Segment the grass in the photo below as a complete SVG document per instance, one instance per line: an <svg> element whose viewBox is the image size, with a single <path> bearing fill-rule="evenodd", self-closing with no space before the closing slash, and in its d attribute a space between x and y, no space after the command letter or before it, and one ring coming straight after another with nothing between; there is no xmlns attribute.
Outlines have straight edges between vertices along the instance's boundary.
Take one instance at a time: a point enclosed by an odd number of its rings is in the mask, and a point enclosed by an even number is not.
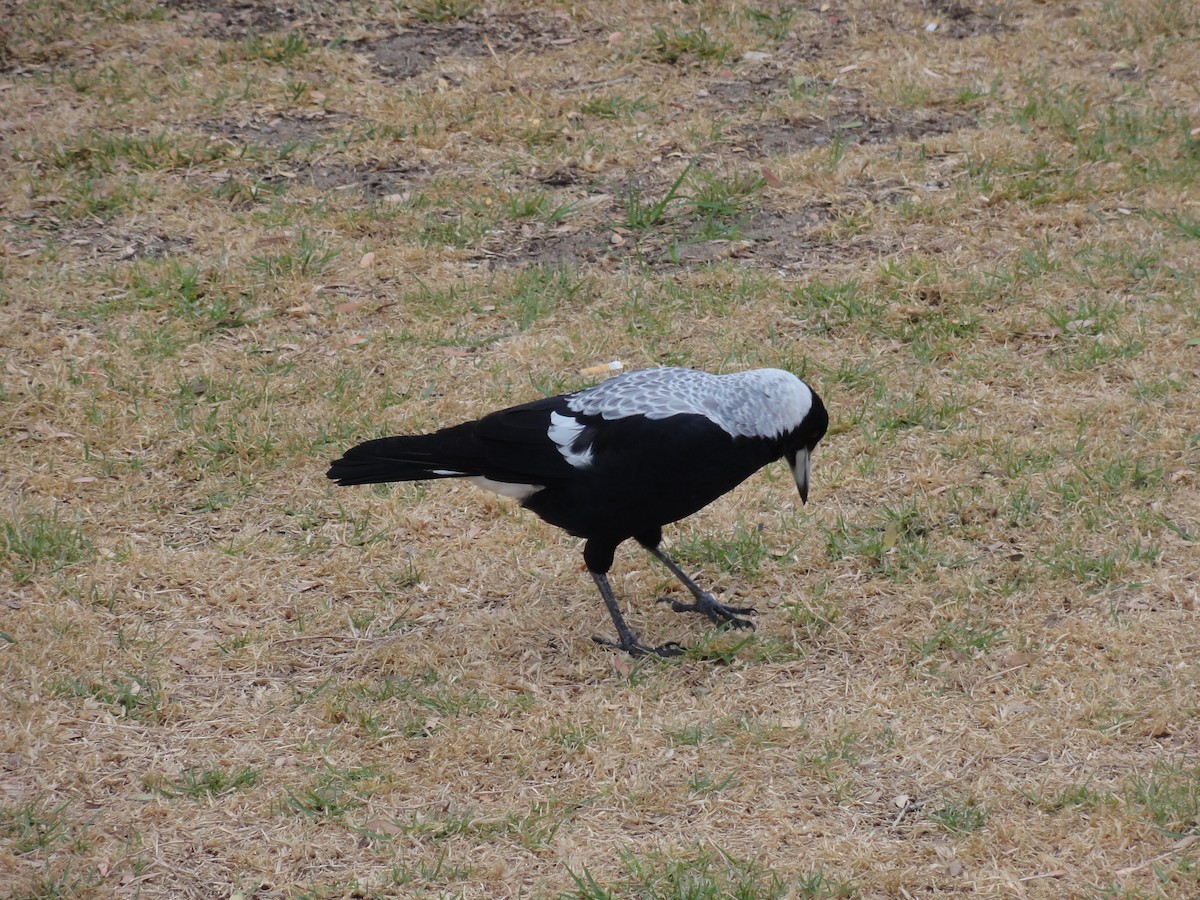
<svg viewBox="0 0 1200 900"><path fill-rule="evenodd" d="M1130 780L1127 802L1143 812L1158 826L1173 836L1184 837L1200 834L1200 770L1192 759L1157 761L1149 772L1136 774Z"/></svg>
<svg viewBox="0 0 1200 900"><path fill-rule="evenodd" d="M806 898L831 898L853 896L853 891L818 872L789 881L753 862L738 861L721 852L702 851L682 858L664 858L657 854L640 855L627 850L622 854L627 876L618 882L601 884L590 872L572 873L576 889L564 895L575 900L608 900L619 897L634 896L665 900L672 898L702 900L798 897Z"/></svg>
<svg viewBox="0 0 1200 900"><path fill-rule="evenodd" d="M930 819L951 834L956 835L969 834L983 827L986 820L986 810L970 801L950 799L928 813Z"/></svg>
<svg viewBox="0 0 1200 900"><path fill-rule="evenodd" d="M26 3L1 31L0 482L0 882L12 896L564 897L1193 896L1198 894L1195 545L1200 521L1195 63L1198 20L1180 0L973 4L695 2L633 6L437 0L239 7L221 14L147 1ZM591 642L610 627L572 540L509 502L450 481L339 491L323 479L327 462L359 439L431 428L594 382L590 368L618 359L627 368L669 363L720 371L780 365L810 380L832 413L803 506L785 467L774 464L691 519L665 528L668 549L724 602L757 608L755 632L719 629L656 600L679 589L638 547L620 549L610 579L638 634L688 648L672 661L627 660Z"/></svg>
<svg viewBox="0 0 1200 900"><path fill-rule="evenodd" d="M681 562L753 580L758 576L764 561L772 556L784 556L784 550L768 546L763 536L764 527L738 523L728 534L719 535L690 533L675 541L672 547L672 554Z"/></svg>
<svg viewBox="0 0 1200 900"><path fill-rule="evenodd" d="M709 62L718 64L723 61L732 48L732 43L715 37L703 25L693 29L669 28L655 26L647 48L647 56L653 60L674 65L682 62L695 61Z"/></svg>
<svg viewBox="0 0 1200 900"><path fill-rule="evenodd" d="M195 766L182 772L178 778L148 781L147 786L168 798L183 797L199 800L208 799L232 792L251 788L260 778L261 772L251 767L243 767L235 771L222 768L202 769Z"/></svg>
<svg viewBox="0 0 1200 900"><path fill-rule="evenodd" d="M617 94L594 97L580 103L578 108L581 113L599 118L616 120L623 118L632 118L636 113L649 111L651 107L646 101L645 96L630 98Z"/></svg>
<svg viewBox="0 0 1200 900"><path fill-rule="evenodd" d="M13 580L19 584L26 584L40 574L50 574L66 566L88 559L94 552L94 547L85 535L80 525L63 522L56 511L48 515L35 511L22 511L3 521L3 542L0 546Z"/></svg>
<svg viewBox="0 0 1200 900"><path fill-rule="evenodd" d="M419 21L436 23L452 21L466 18L476 12L480 4L475 0L415 0L415 2L403 4L413 12Z"/></svg>
<svg viewBox="0 0 1200 900"><path fill-rule="evenodd" d="M692 163L689 163L676 178L662 196L656 200L651 200L644 197L640 186L634 183L627 188L623 201L625 212L623 223L627 228L637 231L645 231L656 227L663 222L666 217L669 206L676 202L686 202L687 198L679 196L679 192L692 168Z"/></svg>
<svg viewBox="0 0 1200 900"><path fill-rule="evenodd" d="M71 842L75 830L66 811L69 804L64 802L50 807L44 802L31 801L0 809L0 832L6 835L13 853L19 855L29 854Z"/></svg>

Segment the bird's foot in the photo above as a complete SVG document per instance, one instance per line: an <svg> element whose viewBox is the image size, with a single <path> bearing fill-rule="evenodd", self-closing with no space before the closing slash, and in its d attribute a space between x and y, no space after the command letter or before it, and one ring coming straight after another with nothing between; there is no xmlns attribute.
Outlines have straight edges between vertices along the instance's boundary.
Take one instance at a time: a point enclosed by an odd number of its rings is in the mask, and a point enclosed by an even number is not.
<svg viewBox="0 0 1200 900"><path fill-rule="evenodd" d="M685 648L676 642L672 641L656 647L645 645L631 636L623 641L614 641L598 636L593 636L592 640L597 644L623 651L634 657L650 655L662 657L672 657L681 655Z"/></svg>
<svg viewBox="0 0 1200 900"><path fill-rule="evenodd" d="M673 611L698 613L704 615L713 622L719 625L727 624L737 628L755 629L754 623L742 616L756 613L755 607L736 607L723 604L705 592L696 596L696 601L689 604L667 598L661 598L660 602L669 602Z"/></svg>

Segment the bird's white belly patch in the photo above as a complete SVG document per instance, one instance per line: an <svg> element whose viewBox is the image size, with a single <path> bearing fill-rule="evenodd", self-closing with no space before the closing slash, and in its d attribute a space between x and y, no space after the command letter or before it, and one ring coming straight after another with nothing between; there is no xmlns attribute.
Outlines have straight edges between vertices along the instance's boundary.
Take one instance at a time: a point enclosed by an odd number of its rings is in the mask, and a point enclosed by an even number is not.
<svg viewBox="0 0 1200 900"><path fill-rule="evenodd" d="M548 437L554 442L563 458L571 465L577 468L585 468L591 465L593 458L593 452L590 446L586 447L581 451L573 450L573 444L586 427L572 417L555 412L551 412L550 419L550 425L547 432Z"/></svg>
<svg viewBox="0 0 1200 900"><path fill-rule="evenodd" d="M538 485L497 481L483 476L474 476L468 479L477 486L496 493L523 501L538 491L542 490L544 486Z"/></svg>

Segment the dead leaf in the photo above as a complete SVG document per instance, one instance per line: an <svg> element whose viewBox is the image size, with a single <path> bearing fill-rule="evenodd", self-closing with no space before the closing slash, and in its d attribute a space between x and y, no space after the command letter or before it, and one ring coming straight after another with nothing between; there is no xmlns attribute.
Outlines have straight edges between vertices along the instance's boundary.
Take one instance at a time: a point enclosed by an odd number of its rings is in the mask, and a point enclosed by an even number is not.
<svg viewBox="0 0 1200 900"><path fill-rule="evenodd" d="M1165 716L1159 715L1153 718L1145 727L1144 732L1146 736L1153 738L1160 738L1169 737L1176 730Z"/></svg>
<svg viewBox="0 0 1200 900"><path fill-rule="evenodd" d="M404 833L404 829L392 819L376 818L371 818L365 824L365 829L369 832L387 835L394 836Z"/></svg>
<svg viewBox="0 0 1200 900"><path fill-rule="evenodd" d="M356 311L362 308L366 304L362 301L348 301L334 305L332 311L334 315L339 315Z"/></svg>

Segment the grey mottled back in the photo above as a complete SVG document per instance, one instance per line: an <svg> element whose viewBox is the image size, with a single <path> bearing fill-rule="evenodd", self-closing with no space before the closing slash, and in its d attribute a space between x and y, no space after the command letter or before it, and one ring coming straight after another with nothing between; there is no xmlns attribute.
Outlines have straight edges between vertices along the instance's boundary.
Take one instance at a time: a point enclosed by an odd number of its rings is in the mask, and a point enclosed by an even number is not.
<svg viewBox="0 0 1200 900"><path fill-rule="evenodd" d="M664 367L627 372L570 396L566 404L572 411L585 415L596 415L609 420L641 415L651 419L661 419L678 414L704 415L732 436L774 437L799 427L812 406L812 392L805 383L791 373L778 369L761 369L724 375L716 375L691 369Z"/></svg>

